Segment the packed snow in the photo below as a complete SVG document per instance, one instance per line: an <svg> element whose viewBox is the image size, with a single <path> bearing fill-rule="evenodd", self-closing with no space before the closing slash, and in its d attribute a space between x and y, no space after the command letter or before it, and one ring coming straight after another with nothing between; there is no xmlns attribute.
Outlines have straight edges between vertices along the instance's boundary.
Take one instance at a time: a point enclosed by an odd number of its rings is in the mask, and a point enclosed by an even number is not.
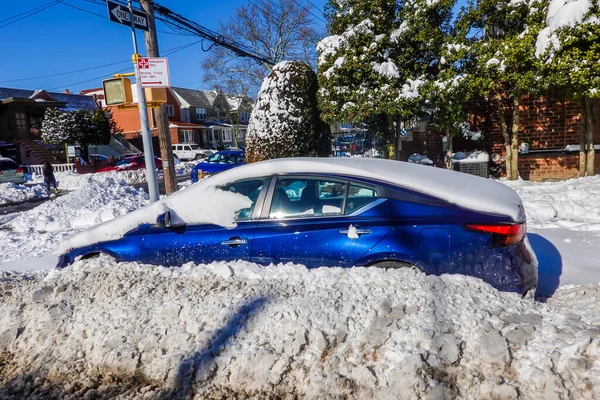
<svg viewBox="0 0 600 400"><path fill-rule="evenodd" d="M497 291L477 279L458 276L426 276L412 269L322 268L311 270L293 264L264 267L240 262L166 268L127 263L118 264L107 258L81 261L65 270L46 276L5 274L0 280L0 327L1 397L69 393L77 399L103 396L192 398L373 398L384 399L449 398L479 399L554 398L600 398L600 285L592 285L561 289L545 304Z"/></svg>
<svg viewBox="0 0 600 400"><path fill-rule="evenodd" d="M50 194L45 184L26 185L10 183L0 183L0 206L7 205L29 201L48 198Z"/></svg>

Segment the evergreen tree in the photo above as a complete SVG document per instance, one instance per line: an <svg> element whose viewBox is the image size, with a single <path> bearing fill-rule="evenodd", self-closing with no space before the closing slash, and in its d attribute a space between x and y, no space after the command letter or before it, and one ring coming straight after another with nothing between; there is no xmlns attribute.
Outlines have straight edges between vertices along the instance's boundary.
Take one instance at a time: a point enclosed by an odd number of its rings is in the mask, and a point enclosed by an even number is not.
<svg viewBox="0 0 600 400"><path fill-rule="evenodd" d="M67 143L74 143L75 132L74 131L75 124L74 117L74 113L62 111L56 108L48 108L45 112L40 133L42 140L50 144L59 145Z"/></svg>
<svg viewBox="0 0 600 400"><path fill-rule="evenodd" d="M594 123L598 117L592 99L600 97L600 5L596 2L574 2L555 1L545 2L541 12L545 20L543 28L537 37L536 46L536 55L540 60L548 81L553 87L563 91L568 96L580 100L582 113L582 124L580 138L580 160L579 170L580 176L590 176L595 174L594 165L595 154L593 139L593 131Z"/></svg>
<svg viewBox="0 0 600 400"><path fill-rule="evenodd" d="M537 94L543 87L544 81L539 74L540 66L535 57L535 43L541 24L540 2L536 1L482 0L470 4L469 9L460 16L458 22L464 35L464 40L471 43L470 76L471 89L474 94L495 99L506 152L506 168L509 179L518 179L518 163L520 104L521 98L527 94ZM512 112L512 125L509 131L505 110L505 100L510 100L510 108Z"/></svg>
<svg viewBox="0 0 600 400"><path fill-rule="evenodd" d="M330 150L329 129L321 120L318 113L316 99L317 83L316 76L312 69L304 63L293 61L284 61L274 66L271 72L263 82L250 118L246 139L246 156L249 162L253 162L276 158L302 156L327 156Z"/></svg>

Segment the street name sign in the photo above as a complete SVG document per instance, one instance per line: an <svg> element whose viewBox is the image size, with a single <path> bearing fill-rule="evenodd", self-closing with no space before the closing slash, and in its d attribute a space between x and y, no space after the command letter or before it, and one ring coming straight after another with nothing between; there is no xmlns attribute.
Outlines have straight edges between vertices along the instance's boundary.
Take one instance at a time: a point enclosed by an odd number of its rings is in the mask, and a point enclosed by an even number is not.
<svg viewBox="0 0 600 400"><path fill-rule="evenodd" d="M170 79L168 67L168 62L167 58L153 57L143 57L138 59L138 69L141 86L145 88L166 88L170 87Z"/></svg>
<svg viewBox="0 0 600 400"><path fill-rule="evenodd" d="M111 1L107 0L107 5L109 20L127 26L131 26L130 13L128 7ZM142 30L147 31L149 30L148 23L148 17L146 13L134 9L133 11L135 28Z"/></svg>

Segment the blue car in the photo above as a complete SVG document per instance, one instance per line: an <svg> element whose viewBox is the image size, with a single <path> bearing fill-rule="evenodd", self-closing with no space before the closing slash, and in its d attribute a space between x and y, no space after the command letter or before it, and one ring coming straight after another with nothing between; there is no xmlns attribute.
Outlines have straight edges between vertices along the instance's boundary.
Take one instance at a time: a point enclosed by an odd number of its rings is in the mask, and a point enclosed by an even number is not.
<svg viewBox="0 0 600 400"><path fill-rule="evenodd" d="M132 261L160 265L179 266L187 262L204 263L223 261L245 260L265 265L292 262L310 267L344 267L417 268L427 274L463 274L479 278L500 290L525 294L537 286L537 260L527 239L525 217L521 200L514 191L501 183L453 171L388 160L357 158L301 158L274 160L250 164L221 173L151 205L78 234L62 245L58 268L63 268L80 258L92 257L105 253L120 261Z"/></svg>
<svg viewBox="0 0 600 400"><path fill-rule="evenodd" d="M238 150L226 150L215 153L196 165L191 172L191 181L194 183L205 176L215 174L241 165L245 164L245 155L244 151Z"/></svg>

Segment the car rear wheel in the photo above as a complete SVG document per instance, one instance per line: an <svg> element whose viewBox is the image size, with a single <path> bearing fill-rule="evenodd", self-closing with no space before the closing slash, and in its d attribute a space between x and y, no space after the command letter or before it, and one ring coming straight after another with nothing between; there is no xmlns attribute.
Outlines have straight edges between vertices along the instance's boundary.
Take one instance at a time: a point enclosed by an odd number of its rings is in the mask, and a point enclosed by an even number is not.
<svg viewBox="0 0 600 400"><path fill-rule="evenodd" d="M195 160L197 161L202 159L204 157L200 154L198 154L194 157L194 161Z"/></svg>

